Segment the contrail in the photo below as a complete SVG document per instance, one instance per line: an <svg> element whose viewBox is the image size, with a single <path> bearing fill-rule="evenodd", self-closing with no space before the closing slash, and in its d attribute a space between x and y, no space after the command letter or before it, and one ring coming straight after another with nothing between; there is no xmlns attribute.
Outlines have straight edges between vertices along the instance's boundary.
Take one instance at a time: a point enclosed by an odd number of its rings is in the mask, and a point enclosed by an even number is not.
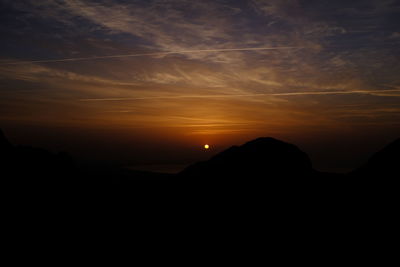
<svg viewBox="0 0 400 267"><path fill-rule="evenodd" d="M292 47L263 47L237 48L215 49L186 50L178 51L165 51L149 53L126 54L122 55L98 56L88 57L70 58L47 60L40 60L24 61L14 62L0 63L0 65L18 65L22 64L43 63L68 62L80 61L84 61L104 59L124 58L131 57L136 57L157 56L161 56L173 54L188 54L197 53L218 52L222 52L245 51L249 51L272 50L284 50L301 49L305 47Z"/></svg>
<svg viewBox="0 0 400 267"><path fill-rule="evenodd" d="M268 96L288 96L311 95L329 95L352 94L363 94L380 95L383 93L397 92L400 93L400 89L391 89L389 90L364 90L342 91L337 91L303 92L281 93L272 93L250 94L232 94L210 95L191 95L169 96L164 96L144 97L122 98L97 98L79 99L79 101L85 102L108 101L123 101L146 100L169 99L194 98L228 98L245 97ZM392 96L400 96L400 95L389 95Z"/></svg>

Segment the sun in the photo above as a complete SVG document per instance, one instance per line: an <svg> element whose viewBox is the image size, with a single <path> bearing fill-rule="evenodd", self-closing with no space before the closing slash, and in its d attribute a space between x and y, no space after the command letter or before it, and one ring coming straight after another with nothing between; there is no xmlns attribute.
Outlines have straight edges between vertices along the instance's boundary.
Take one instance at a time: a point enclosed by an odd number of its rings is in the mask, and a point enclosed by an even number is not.
<svg viewBox="0 0 400 267"><path fill-rule="evenodd" d="M207 144L205 144L204 147L206 150L210 148L211 147Z"/></svg>

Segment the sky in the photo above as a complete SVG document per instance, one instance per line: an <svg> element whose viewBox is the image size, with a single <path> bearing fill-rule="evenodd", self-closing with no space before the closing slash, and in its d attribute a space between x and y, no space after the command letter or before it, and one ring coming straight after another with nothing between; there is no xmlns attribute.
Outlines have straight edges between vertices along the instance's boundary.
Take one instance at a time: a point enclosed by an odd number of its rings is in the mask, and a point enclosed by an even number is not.
<svg viewBox="0 0 400 267"><path fill-rule="evenodd" d="M63 150L82 157L131 164L184 164L206 158L232 145L241 144L259 136L271 136L296 144L310 155L317 168L327 170L343 170L355 167L373 152L400 135L400 0L252 0L244 1L216 0L212 1L166 0L101 0L97 1L69 0L0 0L0 126L13 142L40 146L55 150ZM204 143L210 144L211 149L204 151Z"/></svg>

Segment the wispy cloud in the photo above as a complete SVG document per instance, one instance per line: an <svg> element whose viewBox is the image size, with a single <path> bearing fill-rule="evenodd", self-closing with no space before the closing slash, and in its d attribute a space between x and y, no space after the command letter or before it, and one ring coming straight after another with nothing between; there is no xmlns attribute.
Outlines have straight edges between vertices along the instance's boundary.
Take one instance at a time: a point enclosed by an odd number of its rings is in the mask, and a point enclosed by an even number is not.
<svg viewBox="0 0 400 267"><path fill-rule="evenodd" d="M391 96L400 97L400 89L393 89L391 90L367 90L333 91L321 91L299 92L277 93L249 94L234 94L212 95L185 95L163 96L135 97L133 98L125 97L127 98L97 98L79 99L79 101L87 102L98 101L123 101L146 100L152 100L159 99L163 100L174 99L197 98L234 98L251 97L274 96L296 96L319 95L339 95L358 94L362 94L376 96Z"/></svg>
<svg viewBox="0 0 400 267"><path fill-rule="evenodd" d="M25 61L12 62L8 62L0 63L0 65L18 65L40 63L50 63L65 62L86 61L102 59L130 58L131 57L151 57L164 56L178 54L195 54L231 52L240 51L255 51L278 50L295 50L305 48L303 47L249 47L247 48L235 48L213 49L204 49L192 50L170 51L165 51L149 53L126 54L122 55L99 56L71 58L47 60Z"/></svg>

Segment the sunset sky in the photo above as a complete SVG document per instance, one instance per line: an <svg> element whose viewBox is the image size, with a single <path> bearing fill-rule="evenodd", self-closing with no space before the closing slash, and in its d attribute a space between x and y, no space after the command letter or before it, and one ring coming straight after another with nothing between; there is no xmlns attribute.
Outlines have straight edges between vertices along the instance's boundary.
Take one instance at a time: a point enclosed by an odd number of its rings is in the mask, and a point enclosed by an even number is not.
<svg viewBox="0 0 400 267"><path fill-rule="evenodd" d="M122 162L126 164L159 163L184 164L209 157L222 149L262 136L272 136L295 144L308 153L319 169L339 170L354 167L371 153L400 135L400 0L258 0L239 1L219 0L210 1L172 0L94 0L0 0L0 126L13 143L36 145L55 150L65 150L77 156ZM210 150L204 151L205 143L210 144Z"/></svg>

